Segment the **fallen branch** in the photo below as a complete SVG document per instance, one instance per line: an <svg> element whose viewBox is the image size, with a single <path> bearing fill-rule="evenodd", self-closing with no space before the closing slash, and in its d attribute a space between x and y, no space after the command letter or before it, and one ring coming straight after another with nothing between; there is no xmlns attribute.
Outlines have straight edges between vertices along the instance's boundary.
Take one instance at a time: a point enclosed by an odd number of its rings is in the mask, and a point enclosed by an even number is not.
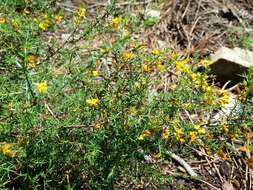
<svg viewBox="0 0 253 190"><path fill-rule="evenodd" d="M194 171L188 163L174 153L170 152L171 151L166 151L167 156L168 155L180 164L187 172L191 177L198 177L197 173L194 172Z"/></svg>

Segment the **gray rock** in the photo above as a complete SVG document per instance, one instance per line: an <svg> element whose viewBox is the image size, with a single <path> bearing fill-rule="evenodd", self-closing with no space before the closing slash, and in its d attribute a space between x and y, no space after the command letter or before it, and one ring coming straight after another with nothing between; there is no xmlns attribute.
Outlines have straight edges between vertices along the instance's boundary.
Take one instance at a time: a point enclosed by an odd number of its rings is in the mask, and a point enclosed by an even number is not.
<svg viewBox="0 0 253 190"><path fill-rule="evenodd" d="M153 17L159 19L160 17L160 11L156 10L153 10L149 9L145 11L145 16L148 17Z"/></svg>
<svg viewBox="0 0 253 190"><path fill-rule="evenodd" d="M240 75L247 71L248 68L253 66L253 52L246 50L245 50L238 48L231 49L224 47L222 47L222 48L212 55L211 56L211 61L214 63L210 65L211 69L216 76L217 80L223 83L230 81L234 83L240 82L242 80L241 79Z"/></svg>

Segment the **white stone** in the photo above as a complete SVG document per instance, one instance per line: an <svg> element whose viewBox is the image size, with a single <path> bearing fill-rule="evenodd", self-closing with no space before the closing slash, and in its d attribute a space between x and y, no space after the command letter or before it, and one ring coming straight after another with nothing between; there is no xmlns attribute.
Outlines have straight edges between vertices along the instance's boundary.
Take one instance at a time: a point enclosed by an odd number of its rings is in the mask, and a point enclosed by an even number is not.
<svg viewBox="0 0 253 190"><path fill-rule="evenodd" d="M159 19L160 17L160 11L154 10L146 10L145 14L147 18L148 17L154 17Z"/></svg>
<svg viewBox="0 0 253 190"><path fill-rule="evenodd" d="M240 79L239 75L240 75L245 72L248 68L253 66L253 52L246 50L245 50L238 48L231 49L224 47L222 47L222 48L212 55L211 56L211 61L214 63L210 66L213 72L217 77L218 81L226 82L227 81L238 82Z"/></svg>

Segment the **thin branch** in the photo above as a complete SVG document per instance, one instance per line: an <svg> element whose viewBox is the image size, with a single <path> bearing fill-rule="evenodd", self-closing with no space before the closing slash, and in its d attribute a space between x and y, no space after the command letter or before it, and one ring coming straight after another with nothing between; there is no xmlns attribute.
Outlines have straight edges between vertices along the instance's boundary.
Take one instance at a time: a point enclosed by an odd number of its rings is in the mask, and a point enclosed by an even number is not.
<svg viewBox="0 0 253 190"><path fill-rule="evenodd" d="M176 154L169 151L166 151L167 156L168 155L180 164L187 172L191 177L198 177L197 173L194 172L194 171L189 164L180 157L176 155Z"/></svg>

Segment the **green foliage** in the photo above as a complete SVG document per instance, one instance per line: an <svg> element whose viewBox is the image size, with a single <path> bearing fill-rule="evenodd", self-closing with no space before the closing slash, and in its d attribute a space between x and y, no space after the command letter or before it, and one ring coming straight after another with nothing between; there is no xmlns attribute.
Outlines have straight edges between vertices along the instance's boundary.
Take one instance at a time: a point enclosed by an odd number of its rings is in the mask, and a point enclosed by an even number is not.
<svg viewBox="0 0 253 190"><path fill-rule="evenodd" d="M251 48L253 44L252 35L253 34L252 31L248 31L245 29L241 29L235 29L231 30L228 32L229 34L228 38L230 43L233 47L238 47L238 46L245 49L249 49Z"/></svg>
<svg viewBox="0 0 253 190"><path fill-rule="evenodd" d="M144 24L144 26L148 27L152 27L153 25L157 23L158 19L159 18L154 17L150 17L152 16L148 17L149 18L145 19Z"/></svg>

